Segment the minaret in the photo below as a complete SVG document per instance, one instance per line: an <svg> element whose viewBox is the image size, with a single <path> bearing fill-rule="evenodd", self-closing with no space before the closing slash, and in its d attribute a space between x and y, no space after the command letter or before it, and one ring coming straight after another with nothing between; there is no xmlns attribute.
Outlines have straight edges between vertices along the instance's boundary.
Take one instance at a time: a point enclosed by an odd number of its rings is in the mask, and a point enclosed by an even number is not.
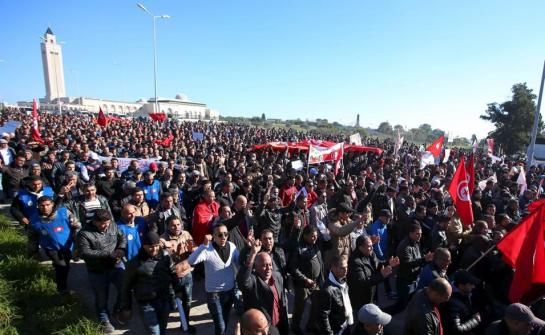
<svg viewBox="0 0 545 335"><path fill-rule="evenodd" d="M46 92L46 99L51 101L59 97L66 97L63 66L61 45L57 44L55 36L49 27L42 38L43 42L41 44L42 59Z"/></svg>
<svg viewBox="0 0 545 335"><path fill-rule="evenodd" d="M357 128L361 127L360 126L360 116L361 115L357 114L357 118L355 126Z"/></svg>

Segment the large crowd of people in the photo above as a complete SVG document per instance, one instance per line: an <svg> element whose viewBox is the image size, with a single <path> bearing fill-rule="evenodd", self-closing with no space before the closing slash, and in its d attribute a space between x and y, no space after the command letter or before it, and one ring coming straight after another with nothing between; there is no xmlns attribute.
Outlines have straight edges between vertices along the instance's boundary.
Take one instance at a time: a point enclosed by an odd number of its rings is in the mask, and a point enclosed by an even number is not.
<svg viewBox="0 0 545 335"><path fill-rule="evenodd" d="M11 204L11 214L28 232L27 254L38 257L40 249L52 260L58 292L69 292L68 277L72 260L81 259L85 262L98 320L105 333L111 333L132 317L141 317L149 334L165 334L169 313L176 310L182 314L181 331L196 333L191 311L194 281L204 281L206 303L217 335L227 334L232 307L240 317L239 333L244 334L417 334L545 334L544 310L540 299L513 304L507 298L514 270L503 261L500 251L488 250L528 215L528 205L540 198L543 167L526 167L527 188L521 193L516 166L524 163L511 156L494 162L484 153L475 154L475 190L471 196L474 220L470 226L462 223L448 191L459 158L472 152L454 148L448 161L420 168L419 146L405 142L394 155L394 140L365 139L366 145L382 148L384 153L345 153L340 170L335 174L331 162L295 169L295 161L307 162L307 152L298 150L254 150L253 145L275 141L295 142L309 139L348 142L347 136L216 122L186 122L121 119L100 127L90 116L40 113L41 144L32 138L32 117L17 109L3 110L1 123L11 120L22 122L15 132L0 134L0 168L4 201ZM403 324L392 332L388 327L394 314L405 313ZM108 297L114 294L115 306L109 311ZM122 159L132 160L126 169L119 166ZM203 133L203 140L194 140L194 132Z"/></svg>

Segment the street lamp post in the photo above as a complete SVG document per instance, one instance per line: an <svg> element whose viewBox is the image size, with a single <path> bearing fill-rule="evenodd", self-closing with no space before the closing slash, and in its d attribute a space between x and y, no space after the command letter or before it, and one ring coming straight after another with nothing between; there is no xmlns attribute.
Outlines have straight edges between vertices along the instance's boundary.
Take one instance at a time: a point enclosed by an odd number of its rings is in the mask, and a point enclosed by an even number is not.
<svg viewBox="0 0 545 335"><path fill-rule="evenodd" d="M137 2L137 6L153 18L153 37L154 59L154 78L155 108L155 113L159 113L159 107L157 89L157 64L156 31L156 21L158 18L163 19L168 19L171 17L168 15L154 15L142 4Z"/></svg>

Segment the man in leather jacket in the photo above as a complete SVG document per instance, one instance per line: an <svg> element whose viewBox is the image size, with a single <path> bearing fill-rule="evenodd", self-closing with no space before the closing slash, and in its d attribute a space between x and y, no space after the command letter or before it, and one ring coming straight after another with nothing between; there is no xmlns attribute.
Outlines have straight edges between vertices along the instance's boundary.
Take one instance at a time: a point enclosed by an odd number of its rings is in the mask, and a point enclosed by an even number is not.
<svg viewBox="0 0 545 335"><path fill-rule="evenodd" d="M441 314L445 323L445 331L449 334L482 334L482 329L478 326L481 326L481 317L479 313L474 310L471 293L480 280L474 277L467 270L458 270L454 275L454 284L452 297L446 305L441 306Z"/></svg>
<svg viewBox="0 0 545 335"><path fill-rule="evenodd" d="M439 305L449 300L452 293L452 288L448 281L442 278L437 278L430 283L428 287L421 290L416 293L411 300L407 308L407 313L404 328L404 334L409 335L442 335L444 330L441 320L441 316L438 309Z"/></svg>
<svg viewBox="0 0 545 335"><path fill-rule="evenodd" d="M107 333L113 333L114 329L109 320L108 304L109 290L110 283L115 285L118 293L121 291L121 280L123 272L121 260L126 254L127 241L125 236L115 223L112 224L110 211L104 209L97 209L90 224L84 226L77 236L77 250L80 256L85 262L90 282L95 297L95 307L104 332ZM118 295L114 309L117 310L120 302L120 293Z"/></svg>

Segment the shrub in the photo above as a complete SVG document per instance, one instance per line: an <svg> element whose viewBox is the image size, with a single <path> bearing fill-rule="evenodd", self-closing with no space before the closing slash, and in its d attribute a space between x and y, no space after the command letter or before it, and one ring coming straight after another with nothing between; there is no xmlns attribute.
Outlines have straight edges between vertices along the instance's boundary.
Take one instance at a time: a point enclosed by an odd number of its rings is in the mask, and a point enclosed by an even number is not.
<svg viewBox="0 0 545 335"><path fill-rule="evenodd" d="M19 231L4 217L0 214L0 335L34 334L89 335L103 334L97 324L86 317L89 313L76 295L70 294L61 294L57 293L52 266L44 266L35 260L24 255L26 248L26 236Z"/></svg>

